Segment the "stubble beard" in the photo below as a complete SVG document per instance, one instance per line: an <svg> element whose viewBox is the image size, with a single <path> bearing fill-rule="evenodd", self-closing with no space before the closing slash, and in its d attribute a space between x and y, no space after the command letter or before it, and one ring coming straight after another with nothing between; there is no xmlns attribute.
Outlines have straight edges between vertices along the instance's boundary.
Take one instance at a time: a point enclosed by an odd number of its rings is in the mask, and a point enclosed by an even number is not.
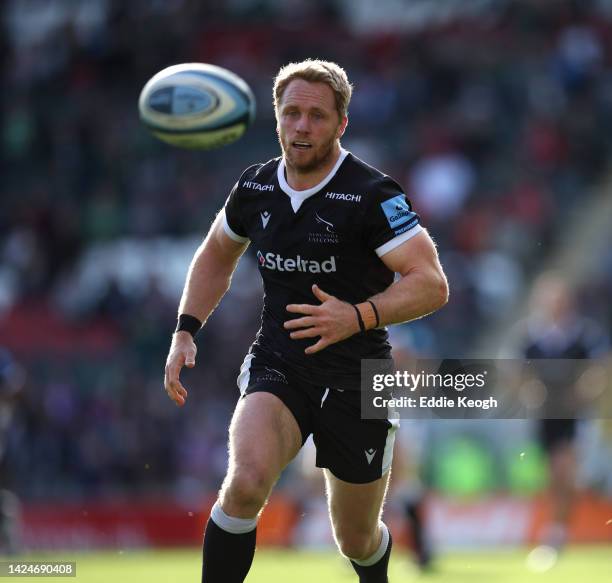
<svg viewBox="0 0 612 583"><path fill-rule="evenodd" d="M319 147L320 155L316 152L309 162L301 164L297 163L292 159L290 150L291 146L290 143L286 149L280 137L279 141L284 155L285 163L291 169L299 174L307 174L315 171L328 164L332 156L336 139L335 134L330 140Z"/></svg>

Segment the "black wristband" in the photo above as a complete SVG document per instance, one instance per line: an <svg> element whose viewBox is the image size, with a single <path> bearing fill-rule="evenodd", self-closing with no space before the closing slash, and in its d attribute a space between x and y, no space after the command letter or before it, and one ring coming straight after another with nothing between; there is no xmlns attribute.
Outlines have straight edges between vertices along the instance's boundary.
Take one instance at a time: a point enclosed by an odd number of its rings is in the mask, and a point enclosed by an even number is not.
<svg viewBox="0 0 612 583"><path fill-rule="evenodd" d="M378 311L375 305L372 300L367 300L367 302L371 305L375 315L376 319L375 329L376 328L378 328L380 324L380 319Z"/></svg>
<svg viewBox="0 0 612 583"><path fill-rule="evenodd" d="M360 311L355 304L351 304L355 310L356 312L359 325L361 333L362 333L366 332L366 328Z"/></svg>
<svg viewBox="0 0 612 583"><path fill-rule="evenodd" d="M178 318L177 326L175 332L186 331L190 333L194 337L197 332L201 329L202 325L201 321L195 317L187 314L180 314Z"/></svg>

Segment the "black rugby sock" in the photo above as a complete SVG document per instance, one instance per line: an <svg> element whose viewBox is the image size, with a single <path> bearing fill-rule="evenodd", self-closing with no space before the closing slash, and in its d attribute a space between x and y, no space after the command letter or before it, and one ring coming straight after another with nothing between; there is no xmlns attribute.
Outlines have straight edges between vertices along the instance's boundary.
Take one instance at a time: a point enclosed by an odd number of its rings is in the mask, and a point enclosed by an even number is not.
<svg viewBox="0 0 612 583"><path fill-rule="evenodd" d="M213 510L206 527L203 546L202 583L242 583L246 577L253 561L256 543L256 526L247 532L237 533L229 532L216 523L215 518L221 522L218 517L219 506L217 511ZM232 521L242 521L247 524L248 520L228 518ZM255 520L251 521L256 524Z"/></svg>
<svg viewBox="0 0 612 583"><path fill-rule="evenodd" d="M367 566L358 564L351 559L351 563L355 571L359 577L359 583L388 583L388 578L387 574L390 555L392 547L392 537L385 524L383 528L387 529L388 537L388 541L384 553L380 559L373 564ZM383 532L383 540L380 545L384 544L385 539L385 535Z"/></svg>

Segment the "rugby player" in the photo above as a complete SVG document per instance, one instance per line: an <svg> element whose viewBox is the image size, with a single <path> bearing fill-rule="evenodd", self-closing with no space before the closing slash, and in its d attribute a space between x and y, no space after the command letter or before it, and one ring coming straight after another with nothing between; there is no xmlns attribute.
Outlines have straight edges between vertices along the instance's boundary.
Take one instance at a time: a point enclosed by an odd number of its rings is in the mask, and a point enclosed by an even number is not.
<svg viewBox="0 0 612 583"><path fill-rule="evenodd" d="M573 403L575 365L571 364L580 360L602 357L609 351L610 344L608 336L598 324L580 313L575 295L568 282L558 274L545 272L536 280L532 294L529 319L524 323L524 337L520 351L525 358L530 360L545 359L557 359L552 374L550 367L540 367L541 379L554 396L554 403ZM575 418L565 418L568 414L567 409L574 405L561 406L561 417L543 418L538 422L537 435L543 449L547 454L549 469L549 488L551 507L550 523L543 534L542 543L560 552L567 542L568 530L575 503L578 463L576 447L578 422ZM568 365L562 365L560 360L566 361Z"/></svg>
<svg viewBox="0 0 612 583"><path fill-rule="evenodd" d="M392 543L390 533L380 518L390 470L396 420L362 420L360 412L360 360L391 358L385 325L417 319L440 308L447 302L448 286L433 243L398 183L342 148L340 142L348 123L347 112L352 89L344 70L335 63L309 59L282 67L275 80L273 92L281 157L245 169L191 263L179 309L179 318L166 363L165 386L169 397L182 407L188 394L178 377L182 366L195 366L196 348L193 338L228 289L235 266L249 243L254 246L265 291L262 326L239 372L238 383L241 393L229 429L229 467L204 535L202 581L206 583L239 583L246 577L254 556L258 516L283 468L293 459L311 433L317 449L316 465L325 469L329 510L335 538L341 552L350 560L362 583L387 582L387 569Z"/></svg>
<svg viewBox="0 0 612 583"><path fill-rule="evenodd" d="M0 557L4 554L16 554L20 551L21 509L19 500L15 494L9 490L9 475L5 453L8 449L9 437L13 417L19 397L23 390L26 376L24 370L14 359L11 353L0 346Z"/></svg>

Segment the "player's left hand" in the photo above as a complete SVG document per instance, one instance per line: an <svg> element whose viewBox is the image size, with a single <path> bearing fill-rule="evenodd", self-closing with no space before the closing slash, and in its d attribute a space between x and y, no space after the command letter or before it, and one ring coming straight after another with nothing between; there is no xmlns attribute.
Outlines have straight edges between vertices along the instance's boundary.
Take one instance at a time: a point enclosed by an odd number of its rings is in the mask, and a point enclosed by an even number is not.
<svg viewBox="0 0 612 583"><path fill-rule="evenodd" d="M330 345L345 339L360 331L354 307L349 303L341 300L323 291L316 284L311 287L315 297L323 303L319 305L303 304L289 304L286 308L288 312L304 314L304 317L289 320L284 323L285 329L294 331L289 334L292 339L299 339L321 337L316 343L305 349L305 354L314 354Z"/></svg>

